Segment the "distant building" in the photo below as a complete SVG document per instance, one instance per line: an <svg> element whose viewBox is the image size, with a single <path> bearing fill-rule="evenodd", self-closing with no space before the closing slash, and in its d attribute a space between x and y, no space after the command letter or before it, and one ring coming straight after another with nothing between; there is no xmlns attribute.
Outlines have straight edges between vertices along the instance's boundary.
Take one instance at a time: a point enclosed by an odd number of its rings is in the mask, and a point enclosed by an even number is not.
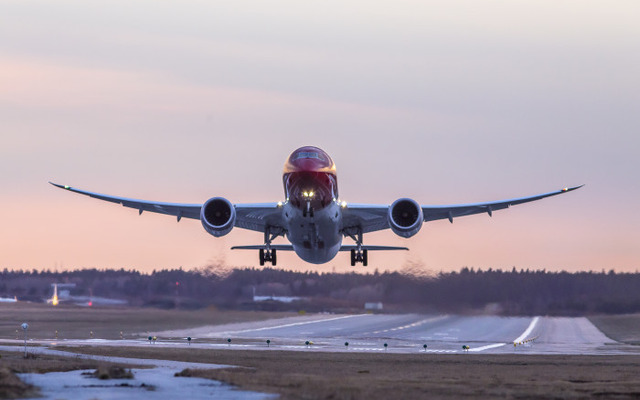
<svg viewBox="0 0 640 400"><path fill-rule="evenodd" d="M253 301L256 302L272 301L276 301L284 303L289 303L303 299L301 297L291 296L258 296L254 295L253 297Z"/></svg>
<svg viewBox="0 0 640 400"><path fill-rule="evenodd" d="M366 304L365 302L364 308L365 310L378 311L383 310L383 303L381 302L367 302Z"/></svg>

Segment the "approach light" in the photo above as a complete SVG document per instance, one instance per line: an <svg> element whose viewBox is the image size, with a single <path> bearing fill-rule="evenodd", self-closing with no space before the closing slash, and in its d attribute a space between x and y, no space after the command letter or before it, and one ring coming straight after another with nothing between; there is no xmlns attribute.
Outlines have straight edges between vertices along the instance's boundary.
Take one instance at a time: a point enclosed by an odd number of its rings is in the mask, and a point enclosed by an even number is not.
<svg viewBox="0 0 640 400"><path fill-rule="evenodd" d="M341 207L344 208L348 207L347 206L347 202L346 201L342 201L341 203Z"/></svg>

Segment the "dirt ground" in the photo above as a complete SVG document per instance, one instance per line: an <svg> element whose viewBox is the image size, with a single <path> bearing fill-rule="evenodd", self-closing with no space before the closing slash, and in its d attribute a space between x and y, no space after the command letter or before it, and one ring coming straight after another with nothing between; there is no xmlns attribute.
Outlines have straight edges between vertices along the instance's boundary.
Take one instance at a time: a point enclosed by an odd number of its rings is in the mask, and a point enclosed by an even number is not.
<svg viewBox="0 0 640 400"><path fill-rule="evenodd" d="M549 356L460 354L454 355L433 354L335 353L295 351L260 351L153 348L107 348L85 347L78 351L97 354L237 365L244 367L218 370L185 370L183 375L204 377L230 383L244 389L280 394L283 399L378 399L399 398L403 399L422 398L447 399L466 398L577 399L590 397L607 398L640 398L640 356Z"/></svg>
<svg viewBox="0 0 640 400"><path fill-rule="evenodd" d="M94 338L111 339L119 339L121 330L125 338L131 338L134 333L151 334L162 330L181 329L200 326L260 320L296 315L291 313L229 311L220 311L213 308L194 311L172 310L163 310L148 308L124 308L84 307L69 305L61 305L54 307L50 305L31 303L0 303L0 339L23 339L23 333L19 326L25 321L29 324L28 334L30 338L48 339L54 338L57 330L59 339L81 339L90 338L93 331Z"/></svg>

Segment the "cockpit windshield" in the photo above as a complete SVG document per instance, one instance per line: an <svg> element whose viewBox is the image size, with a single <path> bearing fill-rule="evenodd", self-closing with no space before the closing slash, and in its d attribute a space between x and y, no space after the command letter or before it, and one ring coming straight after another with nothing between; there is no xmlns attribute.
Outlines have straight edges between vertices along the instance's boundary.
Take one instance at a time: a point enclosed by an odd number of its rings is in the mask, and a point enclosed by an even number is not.
<svg viewBox="0 0 640 400"><path fill-rule="evenodd" d="M300 159L315 159L322 160L318 152L299 152L290 160L293 161Z"/></svg>

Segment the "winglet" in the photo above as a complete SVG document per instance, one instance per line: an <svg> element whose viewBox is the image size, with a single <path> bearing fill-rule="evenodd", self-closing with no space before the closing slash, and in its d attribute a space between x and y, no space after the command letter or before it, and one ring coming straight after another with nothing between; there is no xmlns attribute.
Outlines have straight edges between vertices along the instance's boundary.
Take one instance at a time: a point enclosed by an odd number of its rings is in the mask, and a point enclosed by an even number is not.
<svg viewBox="0 0 640 400"><path fill-rule="evenodd" d="M572 187L566 187L562 189L562 192L569 192L583 187L586 184L583 184L578 186Z"/></svg>
<svg viewBox="0 0 640 400"><path fill-rule="evenodd" d="M47 183L49 183L54 186L63 189L70 190L71 188L70 186L66 185L62 185L54 183L50 181Z"/></svg>

